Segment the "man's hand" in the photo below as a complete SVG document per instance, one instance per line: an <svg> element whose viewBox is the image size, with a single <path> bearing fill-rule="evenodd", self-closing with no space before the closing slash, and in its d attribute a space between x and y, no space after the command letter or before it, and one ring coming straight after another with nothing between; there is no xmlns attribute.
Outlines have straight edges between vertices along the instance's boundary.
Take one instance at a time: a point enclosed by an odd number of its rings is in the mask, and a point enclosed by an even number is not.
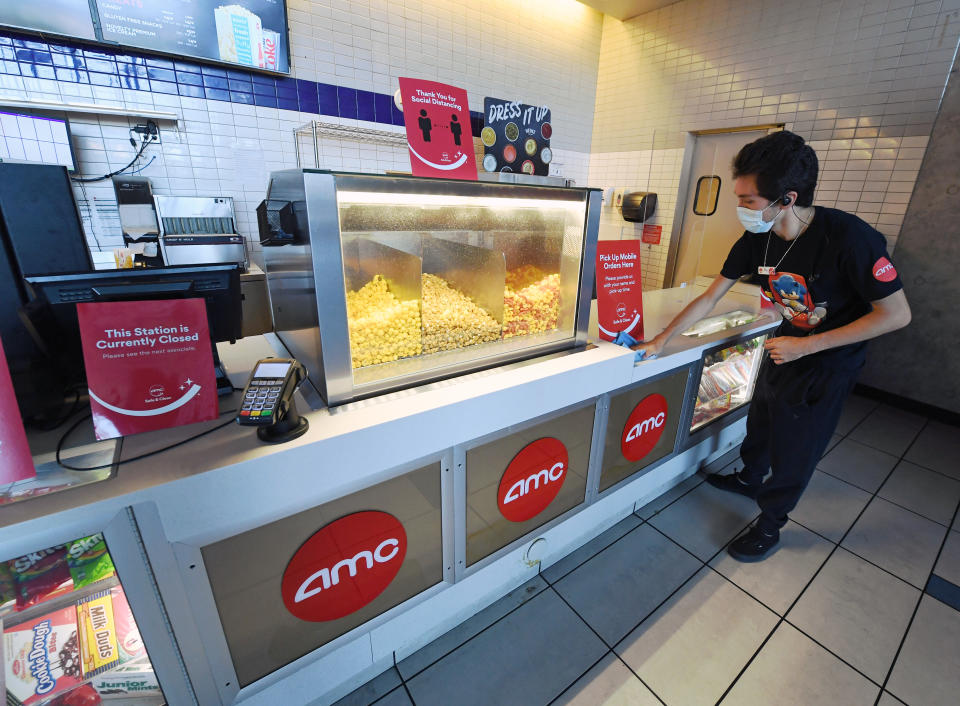
<svg viewBox="0 0 960 706"><path fill-rule="evenodd" d="M809 338L805 337L780 336L778 337L767 339L763 347L769 352L771 360L778 365L796 360L813 352Z"/></svg>
<svg viewBox="0 0 960 706"><path fill-rule="evenodd" d="M661 334L648 341L641 342L631 347L632 350L639 351L643 351L644 354L642 359L648 359L659 355L665 346L667 341Z"/></svg>

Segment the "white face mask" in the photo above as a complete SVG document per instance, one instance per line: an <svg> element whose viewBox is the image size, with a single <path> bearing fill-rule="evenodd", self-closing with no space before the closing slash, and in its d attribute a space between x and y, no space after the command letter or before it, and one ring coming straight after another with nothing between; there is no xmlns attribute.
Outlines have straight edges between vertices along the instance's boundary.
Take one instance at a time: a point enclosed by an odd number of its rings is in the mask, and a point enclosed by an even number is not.
<svg viewBox="0 0 960 706"><path fill-rule="evenodd" d="M765 233L770 231L782 211L778 211L773 220L769 221L765 221L763 217L764 211L768 209L777 202L773 202L764 209L759 210L755 210L740 206L737 207L737 216L744 228L748 231L754 233Z"/></svg>

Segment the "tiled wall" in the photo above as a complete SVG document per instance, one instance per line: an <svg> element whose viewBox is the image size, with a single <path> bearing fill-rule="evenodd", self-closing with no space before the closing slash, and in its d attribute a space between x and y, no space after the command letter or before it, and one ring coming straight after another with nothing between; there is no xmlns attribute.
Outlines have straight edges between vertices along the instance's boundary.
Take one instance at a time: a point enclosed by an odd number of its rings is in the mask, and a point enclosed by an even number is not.
<svg viewBox="0 0 960 706"><path fill-rule="evenodd" d="M960 256L955 212L952 208L960 189L960 57L950 76L941 109L931 135L929 148L917 180L916 188L904 220L896 261L912 311L912 321L909 327L871 342L866 366L858 379L860 383L960 415L960 357L956 352L960 347L960 319L955 314L954 303L960 294L956 271Z"/></svg>
<svg viewBox="0 0 960 706"><path fill-rule="evenodd" d="M670 230L678 192L678 177L682 165L684 150L679 148L653 150L653 148L626 152L595 152L591 154L590 169L590 186L604 186L606 197L612 188L624 188L628 191L651 191L659 195L655 214L647 223L661 226L661 245L641 244L642 280L644 289L660 289L664 278L664 264L659 253L664 252L670 237ZM623 220L620 210L612 208L608 198L601 213L600 239L615 239L640 238L643 226Z"/></svg>
<svg viewBox="0 0 960 706"><path fill-rule="evenodd" d="M160 122L162 144L149 147L134 169L151 179L156 194L233 196L239 232L247 236L257 259L255 207L264 197L269 171L296 166L293 129L312 120L401 132L402 116L391 103L399 75L445 81L467 89L476 131L485 95L550 105L554 113L553 172L586 183L603 15L572 0L488 0L481 9L446 0L288 0L292 77L280 78L127 52L111 52L64 41L48 42L0 32L0 96L77 103L93 103L176 113L180 120ZM82 175L95 176L121 168L134 157L128 129L143 119L71 113L69 118ZM406 149L337 138L321 141L321 168L380 172L387 170L410 171ZM92 248L109 249L119 244L119 228L112 186L108 181L76 186L75 191Z"/></svg>
<svg viewBox="0 0 960 706"><path fill-rule="evenodd" d="M663 201L653 222L664 226L661 246L643 246L646 287L661 287L674 212L665 202L678 192L681 162L674 158L689 131L782 122L809 140L820 156L822 174L816 203L854 212L885 234L894 246L927 142L960 33L960 0L807 0L793 4L772 0L685 0L624 22L604 17L590 173L591 184L658 191ZM633 160L633 152L652 149L663 155L652 172ZM625 235L639 238L639 229L628 225Z"/></svg>

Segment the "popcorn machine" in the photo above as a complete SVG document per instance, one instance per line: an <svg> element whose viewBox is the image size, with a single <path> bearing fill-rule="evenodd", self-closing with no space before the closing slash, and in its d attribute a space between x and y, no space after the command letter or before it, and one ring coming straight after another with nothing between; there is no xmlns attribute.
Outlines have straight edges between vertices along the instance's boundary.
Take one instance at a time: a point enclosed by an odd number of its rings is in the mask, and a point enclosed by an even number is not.
<svg viewBox="0 0 960 706"><path fill-rule="evenodd" d="M293 236L275 241L266 233L262 239L275 331L293 355L307 366L311 381L330 406L517 360L583 346L586 342L600 206L599 190L338 173L318 170L288 170L272 173L267 198L273 204L288 204L296 219Z"/></svg>

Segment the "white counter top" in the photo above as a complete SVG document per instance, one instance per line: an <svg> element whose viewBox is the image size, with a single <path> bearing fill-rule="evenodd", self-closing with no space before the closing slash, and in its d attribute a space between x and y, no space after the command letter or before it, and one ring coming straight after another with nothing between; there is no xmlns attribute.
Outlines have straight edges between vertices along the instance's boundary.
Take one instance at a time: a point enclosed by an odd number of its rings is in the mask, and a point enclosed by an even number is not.
<svg viewBox="0 0 960 706"><path fill-rule="evenodd" d="M634 364L632 351L603 341L585 350L504 366L331 409L302 410L312 425L303 437L278 447L259 443L253 430L230 424L197 440L143 460L120 465L116 476L109 480L0 507L0 556L15 556L20 549L61 542L57 528L116 513L124 507L141 502L156 502L169 540L201 544L245 530L341 496L386 478L400 467L450 447L553 412L698 360L707 348L770 328L779 319L765 312L755 323L700 338L676 337L660 359ZM222 358L236 386L243 385L256 359L277 353L275 336L255 336L220 348ZM120 458L130 458L180 441L231 419L228 414L218 421L130 437L124 440ZM689 300L686 289L644 292L645 331L648 337L659 331ZM747 308L743 295L723 299L714 312L721 313ZM235 410L239 403L237 394L221 400L221 411Z"/></svg>

